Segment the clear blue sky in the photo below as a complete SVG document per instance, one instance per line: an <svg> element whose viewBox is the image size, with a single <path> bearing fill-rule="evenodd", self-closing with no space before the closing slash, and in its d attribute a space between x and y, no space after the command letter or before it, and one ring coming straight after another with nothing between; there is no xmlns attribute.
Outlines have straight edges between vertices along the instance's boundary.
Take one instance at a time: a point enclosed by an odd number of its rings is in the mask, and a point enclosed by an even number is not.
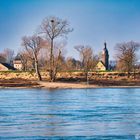
<svg viewBox="0 0 140 140"><path fill-rule="evenodd" d="M78 58L78 53L72 48L76 45L82 44L85 45L87 44L92 46L95 53L99 53L103 48L103 44L106 39L108 47L110 54L110 58L113 59L114 51L114 47L116 43L133 40L134 41L140 42L140 0L0 0L0 52L5 48L11 48L16 50L16 51L20 48L21 44L21 40L22 36L27 35L32 35L45 17L50 16L56 16L61 18L66 19L70 22L71 27L73 27L74 31L68 35L67 56L73 56Z"/></svg>

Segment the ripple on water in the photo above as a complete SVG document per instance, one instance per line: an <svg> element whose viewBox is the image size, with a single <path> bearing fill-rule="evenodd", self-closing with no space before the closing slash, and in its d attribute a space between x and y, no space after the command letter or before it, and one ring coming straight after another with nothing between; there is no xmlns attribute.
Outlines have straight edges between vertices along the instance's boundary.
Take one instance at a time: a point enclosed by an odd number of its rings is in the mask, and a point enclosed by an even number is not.
<svg viewBox="0 0 140 140"><path fill-rule="evenodd" d="M134 139L139 138L140 130L140 88L136 88L128 89L127 88L121 89L108 89L101 88L103 89L75 89L51 90L53 91L46 90L24 89L20 90L12 89L0 89L0 139L65 139L80 139L110 139L114 140L121 139Z"/></svg>

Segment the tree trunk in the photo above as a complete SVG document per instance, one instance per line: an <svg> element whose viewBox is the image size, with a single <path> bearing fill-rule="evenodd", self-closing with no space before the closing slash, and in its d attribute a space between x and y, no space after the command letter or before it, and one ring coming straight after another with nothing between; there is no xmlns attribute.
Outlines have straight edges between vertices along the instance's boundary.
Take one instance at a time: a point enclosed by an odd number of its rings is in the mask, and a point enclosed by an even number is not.
<svg viewBox="0 0 140 140"><path fill-rule="evenodd" d="M88 80L88 71L85 71L85 79L87 83Z"/></svg>
<svg viewBox="0 0 140 140"><path fill-rule="evenodd" d="M42 78L39 70L38 61L36 57L35 58L35 70L38 77L38 80L41 81L42 81Z"/></svg>
<svg viewBox="0 0 140 140"><path fill-rule="evenodd" d="M53 73L52 77L51 82L55 82L55 77L56 79L54 72Z"/></svg>
<svg viewBox="0 0 140 140"><path fill-rule="evenodd" d="M127 74L127 78L130 78L130 72L128 70Z"/></svg>
<svg viewBox="0 0 140 140"><path fill-rule="evenodd" d="M50 77L50 81L53 82L54 82L53 76L54 78L53 74L54 76L53 67L53 39L51 39L51 44L50 57L50 72L49 73Z"/></svg>
<svg viewBox="0 0 140 140"><path fill-rule="evenodd" d="M130 78L130 69L128 67L127 74L127 78Z"/></svg>
<svg viewBox="0 0 140 140"><path fill-rule="evenodd" d="M42 81L42 79L41 75L39 71L38 64L37 60L35 63L35 68L37 76L38 76L38 80L41 81Z"/></svg>

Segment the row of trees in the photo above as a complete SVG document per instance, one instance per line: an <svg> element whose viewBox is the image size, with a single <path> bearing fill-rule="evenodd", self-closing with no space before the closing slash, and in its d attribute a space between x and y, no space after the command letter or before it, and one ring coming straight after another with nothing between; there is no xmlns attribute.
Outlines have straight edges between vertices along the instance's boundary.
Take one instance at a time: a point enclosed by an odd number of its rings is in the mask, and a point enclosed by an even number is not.
<svg viewBox="0 0 140 140"><path fill-rule="evenodd" d="M49 71L50 81L55 81L57 72L62 69L65 70L79 69L83 68L85 72L86 77L87 77L87 73L93 66L97 62L97 58L95 57L94 57L92 49L90 46L84 46L80 45L75 47L75 49L79 52L81 60L82 61L78 61L73 58L69 58L65 59L63 51L64 51L64 47L66 44L62 38L66 38L67 34L73 31L73 29L69 27L68 21L60 19L56 17L48 17L50 18L45 18L42 23L38 30L38 34L29 37L25 36L22 39L22 44L23 48L20 53L20 57L21 57L24 68L25 71L26 69L27 71L28 65L32 65L32 68L36 69L35 70L39 80L42 80L40 72L40 69L41 65L45 67Z"/></svg>
<svg viewBox="0 0 140 140"><path fill-rule="evenodd" d="M58 71L65 70L83 70L85 73L86 79L88 75L88 71L94 68L99 60L100 60L100 55L96 55L93 51L91 46L86 45L88 46L81 45L75 46L75 48L79 54L80 58L80 60L75 60L75 59L71 57L65 58L65 52L64 48L66 45L66 38L69 33L73 31L73 30L70 26L67 20L63 20L56 17L48 17L43 20L41 24L37 30L37 33L32 36L24 36L22 39L22 47L19 53L18 54L22 62L24 72L25 71L33 69L35 70L39 80L43 80L42 79L40 72L42 70L49 71L50 81L55 81L56 77ZM138 59L137 54L140 44L140 43L135 42L131 41L130 42L117 44L115 47L116 53L117 66L116 68L117 70L126 71L128 74L128 78L129 76L131 71L133 70L136 63ZM0 62L4 62L9 63L13 60L14 52L13 50L9 49L5 49L0 55Z"/></svg>

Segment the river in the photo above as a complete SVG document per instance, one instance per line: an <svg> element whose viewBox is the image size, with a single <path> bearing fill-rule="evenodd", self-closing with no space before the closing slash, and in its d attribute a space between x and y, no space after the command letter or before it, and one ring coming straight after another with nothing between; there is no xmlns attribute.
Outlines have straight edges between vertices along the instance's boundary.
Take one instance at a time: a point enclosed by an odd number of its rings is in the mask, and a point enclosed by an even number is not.
<svg viewBox="0 0 140 140"><path fill-rule="evenodd" d="M55 90L33 89L0 89L0 140L15 139L34 140L39 139L43 140L50 139L56 139L54 140L62 139L71 140L93 139L97 140L102 139L114 140L135 139L140 140L140 88L98 88L96 89L61 89Z"/></svg>

